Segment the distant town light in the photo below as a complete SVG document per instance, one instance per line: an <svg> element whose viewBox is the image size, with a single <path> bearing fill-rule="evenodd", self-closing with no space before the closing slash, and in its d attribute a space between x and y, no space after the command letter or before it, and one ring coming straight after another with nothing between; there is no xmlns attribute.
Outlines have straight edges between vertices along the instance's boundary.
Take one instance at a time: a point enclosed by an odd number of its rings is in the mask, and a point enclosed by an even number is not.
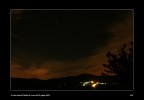
<svg viewBox="0 0 144 100"><path fill-rule="evenodd" d="M96 87L96 84L92 84L92 87Z"/></svg>
<svg viewBox="0 0 144 100"><path fill-rule="evenodd" d="M93 89L94 88L100 83L98 82L94 83L96 84L92 84Z"/></svg>
<svg viewBox="0 0 144 100"><path fill-rule="evenodd" d="M94 83L94 81L90 81L90 83Z"/></svg>
<svg viewBox="0 0 144 100"><path fill-rule="evenodd" d="M82 85L85 86L85 84Z"/></svg>

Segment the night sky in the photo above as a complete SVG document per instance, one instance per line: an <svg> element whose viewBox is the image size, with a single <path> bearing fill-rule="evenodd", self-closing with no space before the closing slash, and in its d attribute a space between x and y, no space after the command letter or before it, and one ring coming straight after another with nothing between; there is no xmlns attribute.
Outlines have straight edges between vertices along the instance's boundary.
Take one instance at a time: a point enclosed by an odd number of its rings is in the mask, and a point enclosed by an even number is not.
<svg viewBox="0 0 144 100"><path fill-rule="evenodd" d="M107 69L103 67L103 64L107 62L106 52L109 51L116 53L124 43L129 44L133 39L133 10L10 10L11 16L10 15L11 22L11 77L27 78L31 78L48 79L53 78L64 77L74 75L78 75L84 73L88 73L96 75L99 75Z"/></svg>

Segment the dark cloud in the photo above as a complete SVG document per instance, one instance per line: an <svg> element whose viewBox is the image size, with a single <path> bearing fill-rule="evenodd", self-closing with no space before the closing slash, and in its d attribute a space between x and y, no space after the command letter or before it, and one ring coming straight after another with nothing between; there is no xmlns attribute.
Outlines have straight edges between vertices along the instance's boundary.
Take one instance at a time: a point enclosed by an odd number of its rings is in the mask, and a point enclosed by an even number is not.
<svg viewBox="0 0 144 100"><path fill-rule="evenodd" d="M19 21L15 22L12 23L12 37L14 33L18 36L24 39L25 39L26 43L18 43L20 42L15 43L16 39L12 39L12 47L17 45L18 46L13 48L19 48L26 54L34 58L43 57L41 58L57 60L77 59L90 56L93 51L95 51L99 48L104 47L102 46L106 45L107 41L111 39L113 34L107 31L106 30L106 26L110 26L118 21L125 16L125 11L121 12L113 11L33 11L29 10L31 11L25 11L25 14L23 14L23 19ZM59 19L59 15L61 20L60 24L56 25L55 24ZM14 11L14 14L21 14L21 11Z"/></svg>

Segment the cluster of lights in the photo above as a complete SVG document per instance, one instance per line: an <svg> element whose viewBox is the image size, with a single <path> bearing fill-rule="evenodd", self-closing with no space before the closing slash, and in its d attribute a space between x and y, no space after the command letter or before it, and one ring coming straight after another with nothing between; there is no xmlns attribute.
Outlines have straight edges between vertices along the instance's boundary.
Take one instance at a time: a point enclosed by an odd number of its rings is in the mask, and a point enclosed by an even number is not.
<svg viewBox="0 0 144 100"><path fill-rule="evenodd" d="M95 82L97 83L91 84L93 85L91 86L95 88L99 83L100 82Z"/></svg>
<svg viewBox="0 0 144 100"><path fill-rule="evenodd" d="M97 82L93 81L88 81L86 82L81 82L82 84L82 86L84 86L88 85L94 88L99 84L101 85L105 85L106 83Z"/></svg>
<svg viewBox="0 0 144 100"><path fill-rule="evenodd" d="M98 83L103 85L107 83Z"/></svg>
<svg viewBox="0 0 144 100"><path fill-rule="evenodd" d="M90 83L88 82L84 82L83 85L84 86L88 85Z"/></svg>
<svg viewBox="0 0 144 100"><path fill-rule="evenodd" d="M82 86L84 86L88 85L94 88L99 84L101 83L99 82L92 81L88 81L86 82L81 82L82 84Z"/></svg>

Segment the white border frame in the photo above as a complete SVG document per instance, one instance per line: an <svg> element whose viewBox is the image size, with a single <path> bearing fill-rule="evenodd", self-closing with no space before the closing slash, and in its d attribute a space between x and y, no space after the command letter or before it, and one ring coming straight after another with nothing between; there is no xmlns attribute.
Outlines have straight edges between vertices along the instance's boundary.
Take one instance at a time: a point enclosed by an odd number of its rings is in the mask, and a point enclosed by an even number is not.
<svg viewBox="0 0 144 100"><path fill-rule="evenodd" d="M10 91L134 91L134 9L10 9ZM133 89L131 90L12 90L11 87L11 11L14 10L87 10L85 11L91 10L89 11L94 10L132 10L133 12Z"/></svg>

